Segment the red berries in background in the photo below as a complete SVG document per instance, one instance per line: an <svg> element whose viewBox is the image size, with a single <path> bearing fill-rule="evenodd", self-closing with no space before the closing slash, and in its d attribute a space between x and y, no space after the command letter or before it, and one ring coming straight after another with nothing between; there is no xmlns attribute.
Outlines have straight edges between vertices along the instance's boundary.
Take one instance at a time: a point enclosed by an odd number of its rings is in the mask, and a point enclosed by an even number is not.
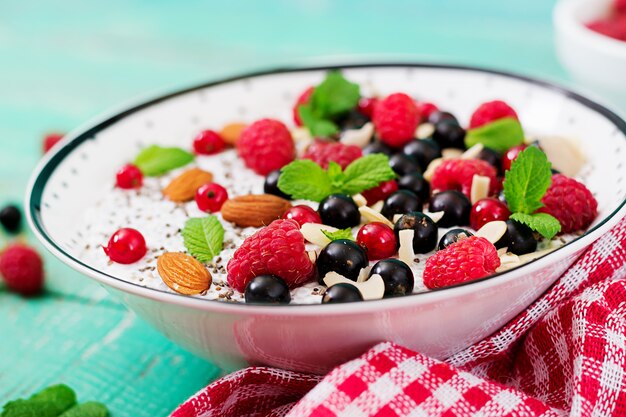
<svg viewBox="0 0 626 417"><path fill-rule="evenodd" d="M25 296L30 296L40 293L43 288L44 278L43 261L37 252L33 249L21 243L16 243L10 245L0 252L0 275L10 290Z"/></svg>
<svg viewBox="0 0 626 417"><path fill-rule="evenodd" d="M393 256L396 252L397 242L394 232L389 226L379 222L372 222L361 227L357 235L357 243L365 249L369 260L374 260L386 258Z"/></svg>
<svg viewBox="0 0 626 417"><path fill-rule="evenodd" d="M143 183L143 174L139 168L132 164L127 164L118 171L116 175L116 187L123 189L133 189L141 187Z"/></svg>
<svg viewBox="0 0 626 417"><path fill-rule="evenodd" d="M298 126L303 126L302 122L299 116L298 109L299 106L308 102L314 90L314 87L309 87L303 92L301 94L298 98L292 110L294 123Z"/></svg>
<svg viewBox="0 0 626 417"><path fill-rule="evenodd" d="M472 206L470 213L470 225L474 230L478 230L485 224L492 221L507 221L511 213L506 204L495 198L486 198L478 201Z"/></svg>
<svg viewBox="0 0 626 417"><path fill-rule="evenodd" d="M418 111L422 120L427 120L432 113L439 110L439 109L435 104L428 102L418 102L417 105Z"/></svg>
<svg viewBox="0 0 626 417"><path fill-rule="evenodd" d="M512 163L523 150L527 148L527 145L523 144L521 145L515 146L509 149L502 157L502 171L504 172L510 169Z"/></svg>
<svg viewBox="0 0 626 417"><path fill-rule="evenodd" d="M512 108L505 102L500 100L495 100L481 104L474 112L471 117L470 124L470 129L478 128L488 123L504 118L509 117L518 120L518 116L514 109Z"/></svg>
<svg viewBox="0 0 626 417"><path fill-rule="evenodd" d="M420 117L418 109L412 98L403 93L396 93L388 96L376 104L373 114L373 122L380 138L382 142L392 147L397 148L401 147L414 138L415 131L420 122Z"/></svg>
<svg viewBox="0 0 626 417"><path fill-rule="evenodd" d="M60 141L64 136L64 134L60 133L49 133L44 137L42 145L43 151L45 154Z"/></svg>
<svg viewBox="0 0 626 417"><path fill-rule="evenodd" d="M367 200L367 204L370 205L374 204L379 201L384 200L393 193L399 189L398 185L396 180L390 180L381 183L376 187L372 188L361 193L365 198Z"/></svg>
<svg viewBox="0 0 626 417"><path fill-rule="evenodd" d="M322 222L320 217L317 211L310 207L305 205L297 205L292 207L285 212L282 217L284 219L290 219L294 220L301 226L306 223L316 223L321 224Z"/></svg>
<svg viewBox="0 0 626 417"><path fill-rule="evenodd" d="M379 99L374 97L369 98L367 97L361 97L358 103L357 110L362 114L368 117L372 118L374 108Z"/></svg>
<svg viewBox="0 0 626 417"><path fill-rule="evenodd" d="M193 145L194 152L199 155L210 155L218 153L224 150L226 146L226 144L222 137L216 132L212 130L205 130L201 132L194 138Z"/></svg>
<svg viewBox="0 0 626 417"><path fill-rule="evenodd" d="M228 192L224 187L216 183L207 183L196 190L195 200L199 209L205 212L210 212L212 213L220 211L223 204L228 198Z"/></svg>
<svg viewBox="0 0 626 417"><path fill-rule="evenodd" d="M122 264L130 264L138 261L146 254L147 250L145 239L141 233L135 229L131 228L122 228L115 232L111 237L106 247L103 247L104 251L111 260L111 261Z"/></svg>

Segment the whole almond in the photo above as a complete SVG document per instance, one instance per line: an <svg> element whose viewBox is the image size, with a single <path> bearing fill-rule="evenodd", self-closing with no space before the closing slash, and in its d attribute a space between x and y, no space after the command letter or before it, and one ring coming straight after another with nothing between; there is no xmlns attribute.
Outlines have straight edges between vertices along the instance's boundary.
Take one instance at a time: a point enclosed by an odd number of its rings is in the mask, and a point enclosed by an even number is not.
<svg viewBox="0 0 626 417"><path fill-rule="evenodd" d="M173 290L179 293L187 295L194 295L202 293L208 290L212 282L212 276L205 266L191 256L184 253L167 252L158 257L157 262L157 270L164 283Z"/></svg>
<svg viewBox="0 0 626 417"><path fill-rule="evenodd" d="M268 224L282 216L291 206L289 201L273 195L267 194L259 195L246 195L233 198L226 201L222 207L221 212L223 218L241 227L260 227Z"/></svg>
<svg viewBox="0 0 626 417"><path fill-rule="evenodd" d="M220 135L225 142L231 146L235 146L236 142L239 138L244 129L248 126L243 123L230 123L225 125L220 132Z"/></svg>
<svg viewBox="0 0 626 417"><path fill-rule="evenodd" d="M167 187L164 188L162 192L169 200L176 202L186 202L193 199L198 188L207 183L212 181L213 177L211 173L198 168L193 168L184 172L172 180Z"/></svg>

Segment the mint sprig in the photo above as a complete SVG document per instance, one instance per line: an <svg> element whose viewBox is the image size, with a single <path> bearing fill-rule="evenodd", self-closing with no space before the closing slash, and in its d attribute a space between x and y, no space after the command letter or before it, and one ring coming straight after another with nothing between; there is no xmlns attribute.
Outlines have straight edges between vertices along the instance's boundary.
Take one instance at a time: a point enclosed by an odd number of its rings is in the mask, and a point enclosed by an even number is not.
<svg viewBox="0 0 626 417"><path fill-rule="evenodd" d="M172 170L186 165L194 160L194 155L180 148L174 147L163 147L156 145L152 145L142 150L135 159L134 163L142 172L145 176L157 176L162 175Z"/></svg>
<svg viewBox="0 0 626 417"><path fill-rule="evenodd" d="M532 214L518 213L514 213L509 217L513 220L517 221L526 225L543 236L547 239L552 239L561 229L560 223L556 218L549 214L545 213L536 213Z"/></svg>
<svg viewBox="0 0 626 417"><path fill-rule="evenodd" d="M480 127L468 130L465 137L465 144L468 148L479 143L498 152L504 152L514 146L522 144L524 139L524 133L519 121L511 117L507 117L489 123Z"/></svg>
<svg viewBox="0 0 626 417"><path fill-rule="evenodd" d="M332 241L343 239L351 240L355 240L353 236L352 231L350 228L345 228L347 229L342 229L332 232L325 230L321 230L324 235L329 239Z"/></svg>
<svg viewBox="0 0 626 417"><path fill-rule="evenodd" d="M222 251L223 247L224 233L224 228L215 216L210 215L203 218L192 218L187 221L181 233L182 233L184 244L189 253L199 261L204 263L209 262Z"/></svg>
<svg viewBox="0 0 626 417"><path fill-rule="evenodd" d="M358 84L352 83L345 79L340 71L330 71L322 83L315 87L313 92L308 102L299 106L297 110L300 117L303 123L310 131L313 136L327 137L338 133L339 129L335 120L357 106L360 96L360 89Z"/></svg>
<svg viewBox="0 0 626 417"><path fill-rule="evenodd" d="M525 224L533 230L539 233L547 239L554 237L561 229L561 225L557 219L546 213L534 213L543 206L542 199L551 183L551 164L544 153L537 148L531 146L522 151L512 163L510 170L505 173L504 188L504 195L510 210L512 212L511 219Z"/></svg>
<svg viewBox="0 0 626 417"><path fill-rule="evenodd" d="M395 178L395 174L389 165L389 158L382 154L372 154L360 158L354 161L344 170L336 163L330 162L327 171L311 160L299 160L292 162L281 169L278 186L281 191L295 199L304 199L319 202L329 195L334 194L342 194L353 195L374 187L382 182Z"/></svg>

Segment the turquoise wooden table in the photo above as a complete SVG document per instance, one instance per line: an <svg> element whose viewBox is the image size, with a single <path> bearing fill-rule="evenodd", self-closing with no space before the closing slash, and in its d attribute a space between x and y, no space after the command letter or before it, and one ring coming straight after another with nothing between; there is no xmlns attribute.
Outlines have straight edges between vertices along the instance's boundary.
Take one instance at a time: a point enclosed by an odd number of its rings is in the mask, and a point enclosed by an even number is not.
<svg viewBox="0 0 626 417"><path fill-rule="evenodd" d="M455 0L385 2L373 0L337 1L326 0L272 1L187 2L138 0L35 2L0 1L0 203L21 202L28 177L40 155L40 138L47 129L66 131L121 102L149 92L188 85L227 74L263 67L306 62L310 57L379 54L410 56L422 60L482 65L560 80L566 79L553 51L551 19L552 0ZM40 298L25 300L0 288L0 402L28 394L50 384L64 382L75 388L80 399L95 399L108 404L113 416L153 417L167 415L175 406L220 374L219 365L208 363L178 348L111 298L103 289L46 254L47 292Z"/></svg>

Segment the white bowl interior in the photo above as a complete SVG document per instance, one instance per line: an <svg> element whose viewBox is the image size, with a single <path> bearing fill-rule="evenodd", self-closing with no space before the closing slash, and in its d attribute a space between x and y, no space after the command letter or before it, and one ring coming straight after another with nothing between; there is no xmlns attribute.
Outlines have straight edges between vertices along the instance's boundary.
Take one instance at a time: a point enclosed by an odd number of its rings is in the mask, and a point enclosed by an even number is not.
<svg viewBox="0 0 626 417"><path fill-rule="evenodd" d="M56 157L67 153L45 183L41 197L40 219L47 235L55 245L74 257L80 256L75 238L77 221L88 206L97 201L105 183L111 185L117 168L132 160L141 147L151 144L189 146L194 135L203 128L220 128L223 124L234 121L249 122L262 117L270 117L291 122L291 108L298 94L309 86L318 83L324 76L325 70L316 69L256 76L196 89L161 100L86 132L78 132L69 139L75 148L70 152L62 148ZM431 101L452 112L465 124L474 109L482 102L502 98L515 108L527 133L566 136L579 141L589 161L579 176L598 199L599 215L594 224L600 223L623 204L626 194L625 165L626 135L616 124L622 123L617 117L602 115L592 103L584 103L554 88L507 75L460 68L400 66L356 67L343 70L346 77L361 84L364 94L386 94L401 90L421 100Z"/></svg>

